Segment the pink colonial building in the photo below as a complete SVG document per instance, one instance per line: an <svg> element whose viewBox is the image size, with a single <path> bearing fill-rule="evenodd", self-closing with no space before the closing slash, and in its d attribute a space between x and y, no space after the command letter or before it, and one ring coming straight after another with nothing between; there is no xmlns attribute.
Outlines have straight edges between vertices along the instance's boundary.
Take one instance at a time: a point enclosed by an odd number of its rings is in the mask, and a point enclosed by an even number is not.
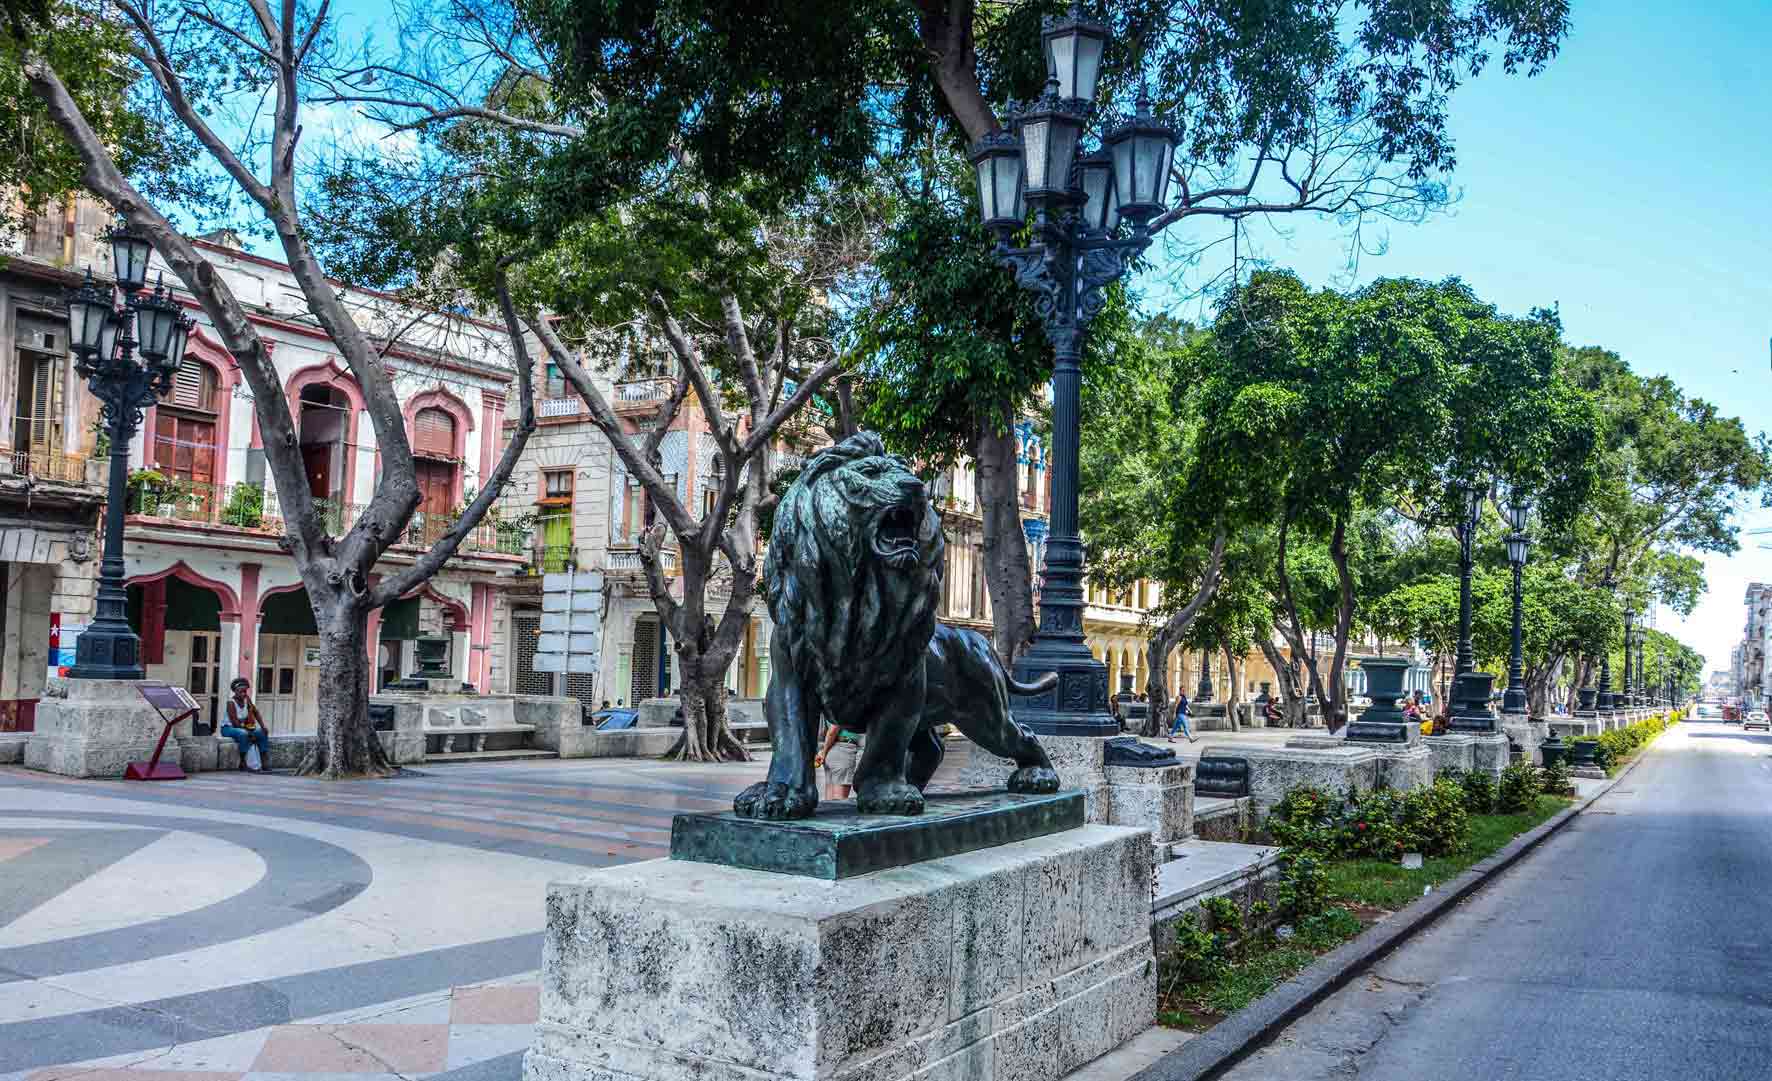
<svg viewBox="0 0 1772 1081"><path fill-rule="evenodd" d="M274 734L310 731L315 727L319 645L311 608L291 558L280 544L283 524L249 390L200 310L180 293L196 323L173 389L148 411L132 451L125 542L130 621L141 636L148 676L180 684L213 709L235 676L247 677ZM458 314L416 310L385 294L345 288L345 299L365 332L387 344L385 355L417 460L422 499L405 539L385 553L380 565L392 569L408 564L447 530L501 450L507 393L513 374L503 327ZM269 347L296 427L307 483L335 534L348 528L370 497L380 470L380 455L359 387L315 322L285 265L245 252L225 233L197 242L250 314ZM509 619L503 593L530 556L526 529L488 519L425 588L371 616L372 689L414 669L413 642L423 633L449 636L451 671L484 692L508 687L503 661ZM65 627L61 647L72 649Z"/></svg>

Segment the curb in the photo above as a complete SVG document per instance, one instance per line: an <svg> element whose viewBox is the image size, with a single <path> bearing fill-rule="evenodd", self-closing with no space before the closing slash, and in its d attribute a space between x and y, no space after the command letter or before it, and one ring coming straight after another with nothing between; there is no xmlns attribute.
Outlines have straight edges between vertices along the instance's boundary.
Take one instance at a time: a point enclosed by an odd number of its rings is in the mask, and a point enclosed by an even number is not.
<svg viewBox="0 0 1772 1081"><path fill-rule="evenodd" d="M1372 965L1381 960L1556 833L1626 778L1647 756L1646 752L1660 740L1660 734L1599 790L1510 841L1503 848L1316 961L1298 975L1130 1077L1125 1081L1207 1081L1233 1066Z"/></svg>

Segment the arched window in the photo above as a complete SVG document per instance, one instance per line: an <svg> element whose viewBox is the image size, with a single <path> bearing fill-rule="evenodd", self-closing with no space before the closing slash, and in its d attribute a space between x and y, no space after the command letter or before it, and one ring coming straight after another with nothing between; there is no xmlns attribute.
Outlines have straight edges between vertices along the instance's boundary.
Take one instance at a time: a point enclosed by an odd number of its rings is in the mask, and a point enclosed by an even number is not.
<svg viewBox="0 0 1772 1081"><path fill-rule="evenodd" d="M207 513L220 450L217 446L218 419L221 407L218 370L201 360L188 357L175 375L172 387L159 399L149 457L156 472L189 485L190 496L175 502L182 510Z"/></svg>

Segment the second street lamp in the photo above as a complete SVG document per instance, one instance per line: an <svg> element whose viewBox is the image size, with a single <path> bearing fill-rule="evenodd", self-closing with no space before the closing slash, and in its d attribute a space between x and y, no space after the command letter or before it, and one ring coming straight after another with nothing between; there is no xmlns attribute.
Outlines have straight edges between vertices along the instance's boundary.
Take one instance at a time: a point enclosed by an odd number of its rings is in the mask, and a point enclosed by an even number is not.
<svg viewBox="0 0 1772 1081"><path fill-rule="evenodd" d="M1039 628L1028 649L1015 663L1016 678L1030 682L1051 671L1059 674L1057 689L1015 701L1016 720L1042 735L1115 736L1120 728L1108 710L1107 671L1086 646L1082 623L1084 555L1077 524L1080 363L1087 325L1104 303L1104 289L1122 276L1151 240L1150 220L1164 209L1178 131L1152 116L1148 99L1141 90L1135 115L1107 130L1101 152L1081 152L1108 34L1105 25L1087 18L1074 3L1066 16L1045 20L1042 36L1051 76L1041 97L1024 110L1009 112L1013 133L993 132L973 143L969 156L977 172L982 222L996 234L995 259L1013 272L1018 285L1036 294L1039 318L1056 355L1052 379L1052 509L1041 575ZM1032 212L1031 245L1017 248L1010 243Z"/></svg>
<svg viewBox="0 0 1772 1081"><path fill-rule="evenodd" d="M1475 672L1471 625L1472 606L1473 547L1485 490L1473 483L1454 488L1459 516L1456 526L1460 547L1459 560L1460 598L1458 636L1454 679L1451 691L1447 727L1454 731L1488 733L1496 732L1496 720L1489 704L1494 678L1492 674Z"/></svg>
<svg viewBox="0 0 1772 1081"><path fill-rule="evenodd" d="M1505 713L1525 714L1528 710L1528 700L1523 675L1522 576L1529 552L1530 542L1525 530L1530 509L1528 504L1517 499L1507 510L1512 531L1507 539L1507 551L1512 570L1512 621L1508 681L1502 708Z"/></svg>
<svg viewBox="0 0 1772 1081"><path fill-rule="evenodd" d="M76 356L76 370L102 405L110 443L110 463L101 564L94 619L78 639L71 679L143 679L139 639L127 622L122 549L129 451L144 408L171 388L192 322L181 314L177 303L161 285L144 297L150 243L121 217L106 236L112 249L117 287L125 294L122 311L115 310L110 290L95 284L89 272L85 283L69 296L69 339Z"/></svg>

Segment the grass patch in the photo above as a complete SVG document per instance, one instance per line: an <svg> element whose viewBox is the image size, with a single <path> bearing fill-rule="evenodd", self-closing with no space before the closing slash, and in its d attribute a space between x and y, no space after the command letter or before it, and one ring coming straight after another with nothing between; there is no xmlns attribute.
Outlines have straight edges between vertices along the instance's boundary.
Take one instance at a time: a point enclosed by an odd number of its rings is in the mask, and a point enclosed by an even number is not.
<svg viewBox="0 0 1772 1081"><path fill-rule="evenodd" d="M1439 885L1491 855L1516 836L1544 822L1569 805L1569 799L1540 795L1531 810L1513 815L1471 815L1469 839L1463 851L1443 857L1426 859L1419 870L1406 870L1396 863L1371 859L1332 861L1326 864L1331 898L1340 901L1348 901L1394 911L1421 897L1428 887Z"/></svg>
<svg viewBox="0 0 1772 1081"><path fill-rule="evenodd" d="M1211 1028L1226 1015L1257 1000L1331 950L1358 936L1365 928L1420 897L1428 887L1441 884L1493 854L1518 835L1546 821L1573 801L1541 794L1529 811L1510 815L1471 815L1468 843L1458 854L1426 860L1419 870L1404 870L1399 864L1373 859L1325 860L1330 908L1284 935L1270 929L1225 947L1210 976L1185 983L1160 977L1158 1024L1196 1032Z"/></svg>

